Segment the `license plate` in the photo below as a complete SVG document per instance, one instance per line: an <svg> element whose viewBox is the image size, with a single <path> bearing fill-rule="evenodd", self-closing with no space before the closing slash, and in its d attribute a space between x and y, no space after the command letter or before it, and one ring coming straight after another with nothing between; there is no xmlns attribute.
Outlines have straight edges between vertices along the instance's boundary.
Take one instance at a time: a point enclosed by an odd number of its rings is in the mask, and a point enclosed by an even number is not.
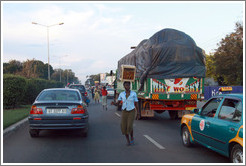
<svg viewBox="0 0 246 166"><path fill-rule="evenodd" d="M66 113L66 109L47 109L47 114L57 114L55 113L60 114L65 114Z"/></svg>

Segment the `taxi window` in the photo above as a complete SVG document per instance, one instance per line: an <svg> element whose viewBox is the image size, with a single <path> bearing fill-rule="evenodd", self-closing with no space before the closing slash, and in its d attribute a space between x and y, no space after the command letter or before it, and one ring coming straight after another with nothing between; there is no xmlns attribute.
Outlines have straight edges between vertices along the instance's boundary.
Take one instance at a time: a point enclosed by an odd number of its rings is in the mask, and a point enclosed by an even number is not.
<svg viewBox="0 0 246 166"><path fill-rule="evenodd" d="M207 103L205 105L202 109L201 114L203 116L214 117L215 113L216 113L217 109L218 108L220 103L222 99L223 98L214 98L212 99Z"/></svg>
<svg viewBox="0 0 246 166"><path fill-rule="evenodd" d="M223 103L218 117L221 119L229 120L231 121L235 121L237 122L241 120L242 110L242 105L241 101L240 101L233 99L225 99Z"/></svg>

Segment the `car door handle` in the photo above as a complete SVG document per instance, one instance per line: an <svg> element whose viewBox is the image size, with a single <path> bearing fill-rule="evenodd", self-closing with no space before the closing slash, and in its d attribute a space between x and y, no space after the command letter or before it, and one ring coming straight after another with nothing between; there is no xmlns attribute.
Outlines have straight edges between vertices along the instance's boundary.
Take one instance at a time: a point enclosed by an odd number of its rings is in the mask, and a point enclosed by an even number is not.
<svg viewBox="0 0 246 166"><path fill-rule="evenodd" d="M209 127L210 126L210 122L206 122L206 126Z"/></svg>

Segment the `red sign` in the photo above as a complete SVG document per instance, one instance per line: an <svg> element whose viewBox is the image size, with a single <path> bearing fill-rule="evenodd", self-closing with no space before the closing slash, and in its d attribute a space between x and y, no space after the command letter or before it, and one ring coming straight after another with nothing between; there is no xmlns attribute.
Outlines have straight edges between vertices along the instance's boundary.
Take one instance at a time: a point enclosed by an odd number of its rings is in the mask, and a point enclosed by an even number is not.
<svg viewBox="0 0 246 166"><path fill-rule="evenodd" d="M201 120L199 126L201 131L203 131L205 127L205 121L203 120Z"/></svg>

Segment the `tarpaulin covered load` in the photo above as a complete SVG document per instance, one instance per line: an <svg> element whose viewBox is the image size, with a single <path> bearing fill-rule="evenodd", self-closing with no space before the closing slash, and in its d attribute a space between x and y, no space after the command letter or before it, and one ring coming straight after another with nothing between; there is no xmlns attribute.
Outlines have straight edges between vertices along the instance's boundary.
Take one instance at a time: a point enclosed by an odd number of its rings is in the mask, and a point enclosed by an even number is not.
<svg viewBox="0 0 246 166"><path fill-rule="evenodd" d="M117 78L120 78L121 69L121 65L136 65L136 77L140 78L141 85L146 78L163 79L174 78L197 77L205 77L205 56L201 48L198 47L192 38L183 32L177 30L171 29L163 29L155 34L147 40L143 40L133 51L122 58L118 62L118 73Z"/></svg>

